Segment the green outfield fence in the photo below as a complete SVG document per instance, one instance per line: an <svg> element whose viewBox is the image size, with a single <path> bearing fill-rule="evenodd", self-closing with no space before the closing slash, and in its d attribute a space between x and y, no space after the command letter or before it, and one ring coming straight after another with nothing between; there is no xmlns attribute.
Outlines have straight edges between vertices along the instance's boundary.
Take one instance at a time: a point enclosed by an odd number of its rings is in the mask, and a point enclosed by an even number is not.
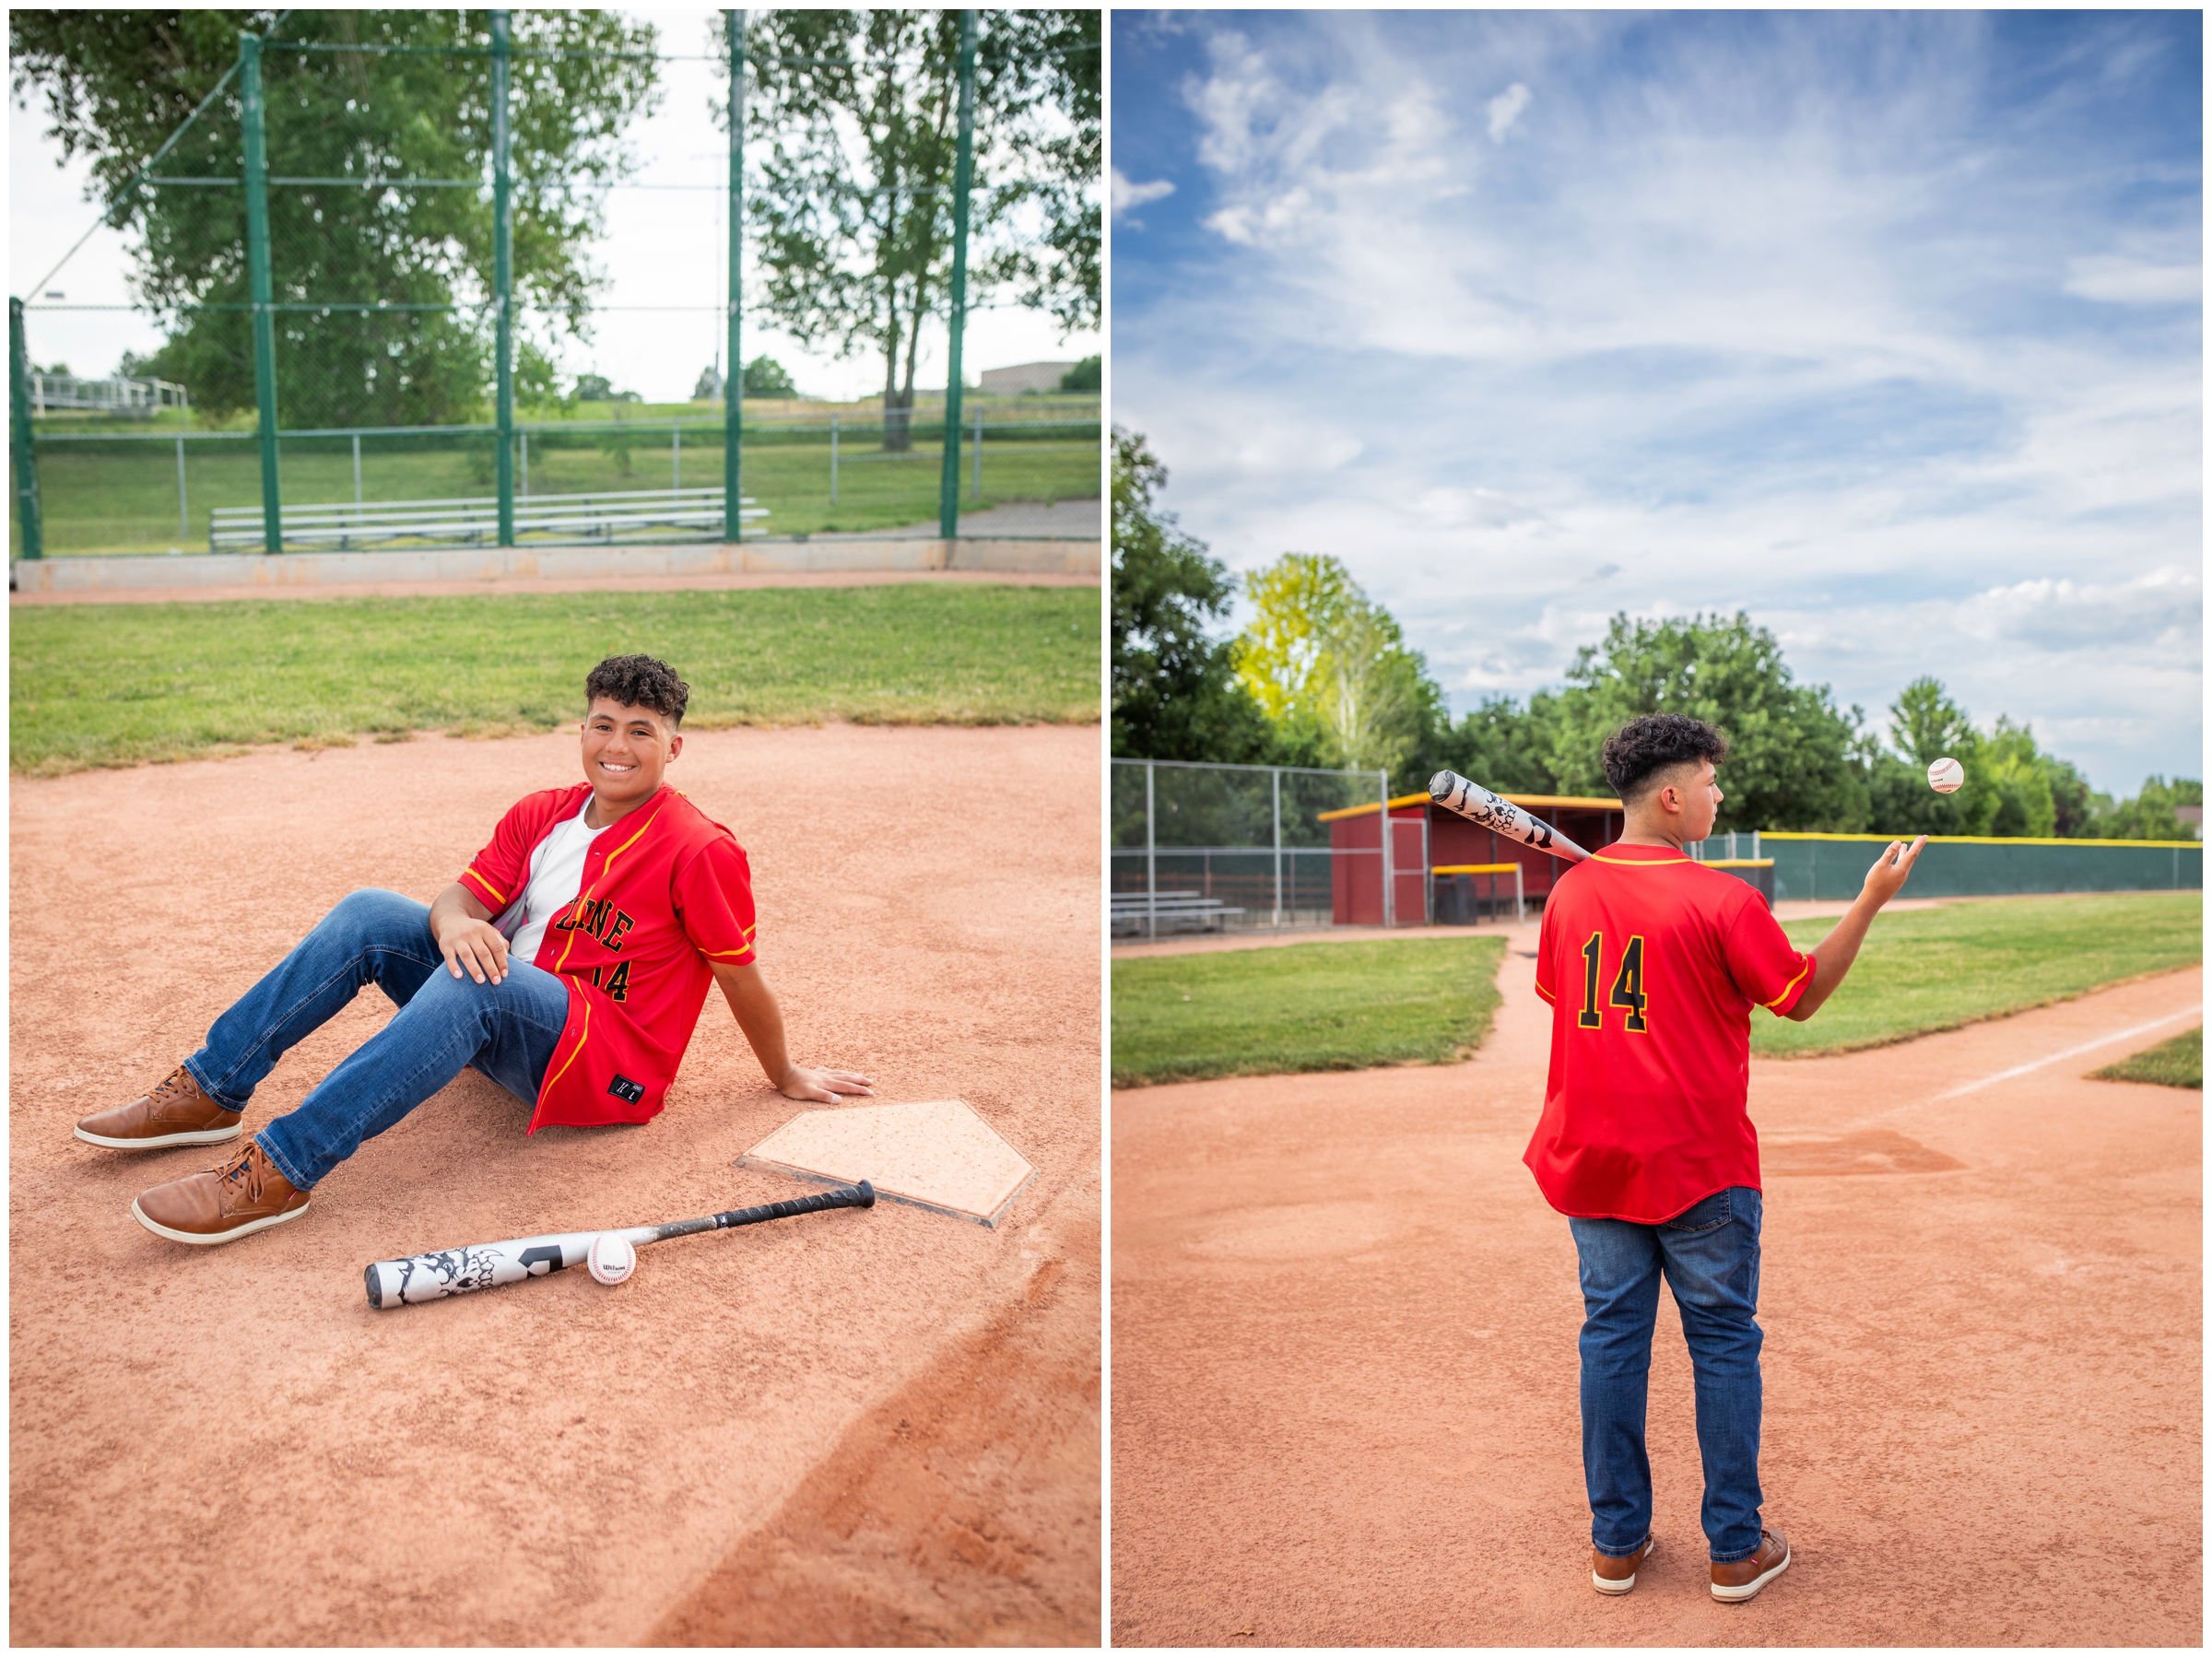
<svg viewBox="0 0 2212 1657"><path fill-rule="evenodd" d="M2060 893L2202 889L2203 842L1930 837L1903 895L1911 899ZM1895 836L1769 832L1758 836L1758 855L1772 858L1775 899L1851 899L1858 895L1877 850Z"/></svg>
<svg viewBox="0 0 2212 1657"><path fill-rule="evenodd" d="M959 13L957 172L908 194L950 202L951 287L931 314L947 329L948 385L906 407L757 402L715 392L686 404L534 399L518 380L527 347L573 341L572 318L682 312L693 361L725 386L739 377L747 193L782 134L746 123L747 13L700 14L727 56L726 116L699 104L696 133L666 158L694 162L685 182L634 182L613 163L559 182L530 178L531 134L564 109L560 65L588 55L635 76L627 94L642 101L655 65L691 61L577 13L359 13L374 41L325 13L239 41L237 59L192 116L105 207L107 222L124 223L133 200L183 197L193 212L169 216L168 287L145 304L72 303L45 278L10 303L11 556L341 550L328 538L286 546L306 517L422 504L423 534L379 534L379 545L423 546L560 540L552 497L669 495L671 509L625 508L638 522L589 537L738 539L743 499L767 510L743 525L746 537L864 532L929 522L952 537L962 513L1005 501L1097 499L1101 469L1101 405L1096 394L986 398L960 384L977 33L992 14ZM727 254L666 272L668 304L630 304L536 292L516 275L513 242L576 210L570 196L642 190L670 211L712 217ZM192 370L176 382L82 378L36 365L79 354L103 320L55 316L75 311L151 315ZM424 76L458 100L478 141L395 118ZM426 238L453 251L447 275L396 253ZM301 27L336 29L340 39L284 38ZM357 102L330 100L381 75ZM459 515L479 524L465 535L441 525Z"/></svg>

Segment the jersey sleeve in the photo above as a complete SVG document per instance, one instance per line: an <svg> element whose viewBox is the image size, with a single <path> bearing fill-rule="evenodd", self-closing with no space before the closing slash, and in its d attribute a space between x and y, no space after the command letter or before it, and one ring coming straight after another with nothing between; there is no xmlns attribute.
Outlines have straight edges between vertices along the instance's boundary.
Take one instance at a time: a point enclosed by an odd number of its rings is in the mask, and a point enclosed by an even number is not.
<svg viewBox="0 0 2212 1657"><path fill-rule="evenodd" d="M1556 905L1547 902L1543 911L1540 923L1535 979L1535 988L1547 1002L1556 1005L1558 999L1553 951Z"/></svg>
<svg viewBox="0 0 2212 1657"><path fill-rule="evenodd" d="M1761 899L1748 890L1725 935L1724 951L1728 972L1745 997L1780 1017L1788 1015L1813 981L1816 964L1811 955L1798 951Z"/></svg>
<svg viewBox="0 0 2212 1657"><path fill-rule="evenodd" d="M742 849L725 834L717 834L678 869L674 884L679 920L688 939L711 964L745 964L753 962L756 920L747 858Z"/></svg>
<svg viewBox="0 0 2212 1657"><path fill-rule="evenodd" d="M551 794L527 795L502 817L489 843L479 852L457 878L457 883L489 907L495 917L507 910L522 894L527 877L530 857L547 820Z"/></svg>

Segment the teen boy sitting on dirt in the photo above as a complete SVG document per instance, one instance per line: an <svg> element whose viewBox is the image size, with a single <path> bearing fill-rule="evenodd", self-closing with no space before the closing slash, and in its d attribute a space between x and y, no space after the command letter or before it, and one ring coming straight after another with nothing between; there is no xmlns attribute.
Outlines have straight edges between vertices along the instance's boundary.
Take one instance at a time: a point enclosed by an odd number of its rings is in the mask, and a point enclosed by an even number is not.
<svg viewBox="0 0 2212 1657"><path fill-rule="evenodd" d="M342 900L288 957L216 1021L205 1044L148 1095L78 1122L76 1137L108 1148L146 1149L236 1140L251 1094L281 1056L373 982L399 1007L389 1023L219 1168L143 1192L131 1211L150 1231L186 1244L218 1244L300 1216L321 1180L368 1139L388 1129L470 1065L535 1106L530 1127L641 1122L660 1112L712 982L717 983L769 1078L788 1098L826 1102L872 1090L865 1075L791 1064L779 1008L753 957L754 913L747 861L733 836L663 781L680 751L688 687L664 662L636 654L605 660L588 676L581 748L585 784L532 793L507 812L483 852L429 906L389 891L359 890Z"/></svg>
<svg viewBox="0 0 2212 1657"><path fill-rule="evenodd" d="M1841 984L1875 914L1903 885L1926 839L1891 843L1877 860L1849 912L1810 956L1797 952L1752 886L1692 861L1681 849L1711 833L1723 795L1713 778L1727 744L1712 725L1677 714L1653 714L1622 726L1603 746L1605 773L1626 808L1623 838L1562 875L1543 911L1535 986L1554 1005L1547 1102L1524 1158L1550 1205L1571 1217L1587 1315L1580 1338L1583 1441L1597 1591L1627 1593L1653 1545L1651 1475L1644 1440L1650 1351L1662 1275L1677 1300L1695 1372L1697 1428L1705 1480L1701 1519L1710 1551L1712 1596L1727 1604L1749 1600L1791 1563L1786 1537L1762 1522L1758 1464L1762 1398L1757 1309L1761 1209L1757 1135L1747 1112L1749 1021L1754 1005L1802 1022Z"/></svg>

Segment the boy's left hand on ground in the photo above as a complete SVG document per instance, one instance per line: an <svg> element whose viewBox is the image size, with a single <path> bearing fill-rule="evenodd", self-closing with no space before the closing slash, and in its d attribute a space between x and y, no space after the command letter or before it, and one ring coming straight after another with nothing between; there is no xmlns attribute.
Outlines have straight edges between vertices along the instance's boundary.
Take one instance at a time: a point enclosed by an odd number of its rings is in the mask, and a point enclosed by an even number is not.
<svg viewBox="0 0 2212 1657"><path fill-rule="evenodd" d="M778 1088L786 1097L814 1102L838 1103L843 1094L872 1097L872 1079L857 1073L836 1069L813 1069L794 1065L788 1070Z"/></svg>

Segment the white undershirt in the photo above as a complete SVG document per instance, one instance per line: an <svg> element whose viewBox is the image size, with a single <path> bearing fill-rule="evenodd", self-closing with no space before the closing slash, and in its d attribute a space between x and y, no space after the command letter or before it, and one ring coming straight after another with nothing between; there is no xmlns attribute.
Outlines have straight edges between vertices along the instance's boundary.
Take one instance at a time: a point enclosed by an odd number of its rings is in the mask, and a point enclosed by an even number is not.
<svg viewBox="0 0 2212 1657"><path fill-rule="evenodd" d="M577 816L558 825L533 851L528 878L523 894L493 924L509 939L511 959L533 964L549 922L574 901L580 891L582 868L593 840L604 830L588 828L584 819L593 799L588 793Z"/></svg>

